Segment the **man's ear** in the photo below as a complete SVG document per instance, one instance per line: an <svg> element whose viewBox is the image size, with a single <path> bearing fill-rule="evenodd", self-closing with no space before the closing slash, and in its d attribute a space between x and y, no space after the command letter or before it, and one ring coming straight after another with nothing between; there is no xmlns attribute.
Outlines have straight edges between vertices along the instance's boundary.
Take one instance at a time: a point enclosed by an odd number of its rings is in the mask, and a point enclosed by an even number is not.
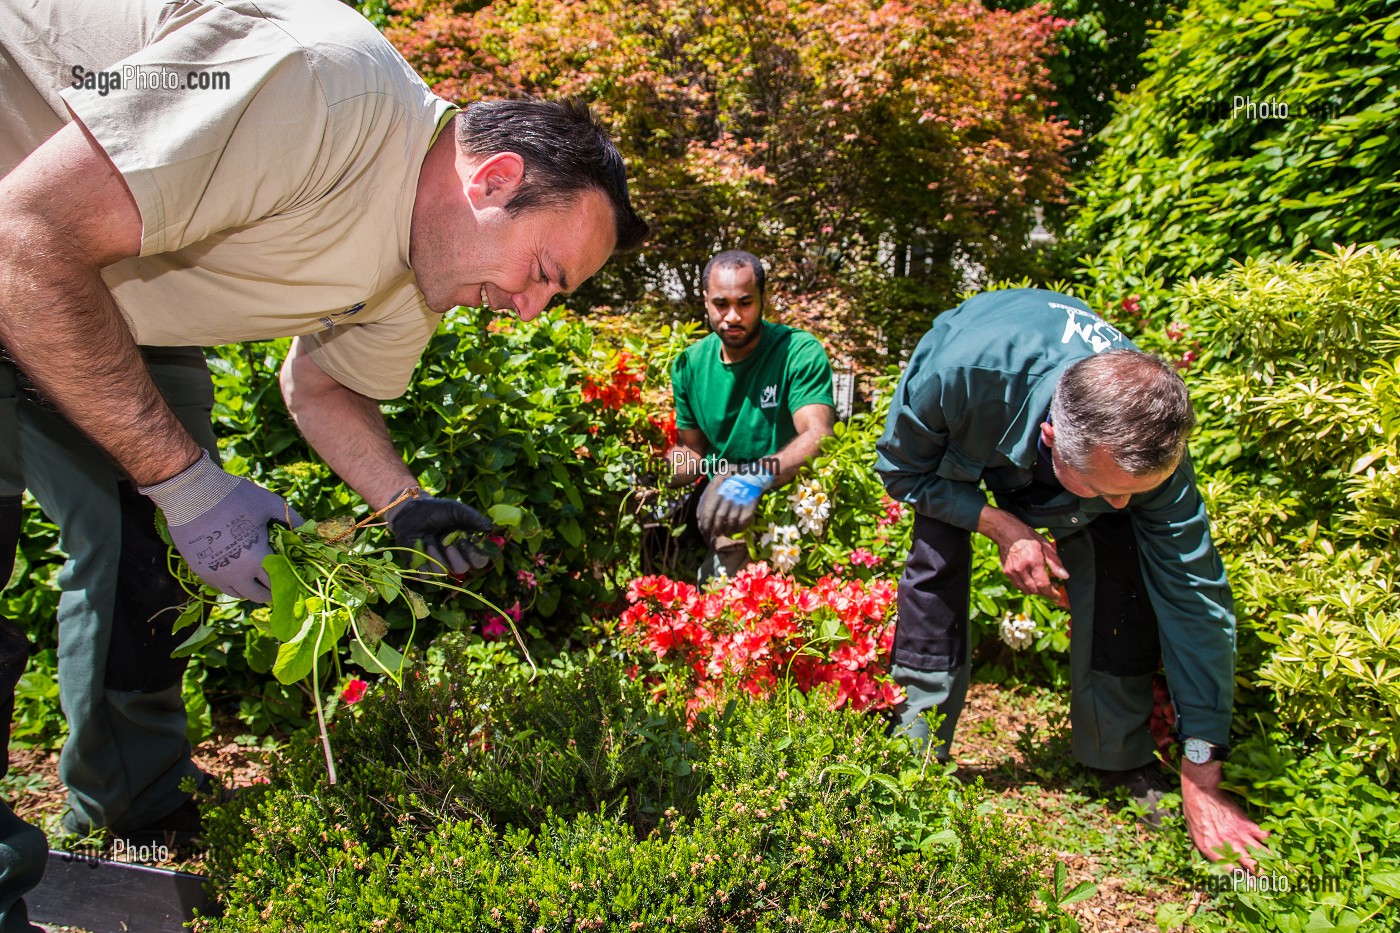
<svg viewBox="0 0 1400 933"><path fill-rule="evenodd" d="M1040 436L1042 441L1048 449L1053 449L1054 445L1054 426L1048 422L1042 422L1040 429Z"/></svg>
<svg viewBox="0 0 1400 933"><path fill-rule="evenodd" d="M479 206L492 206L503 207L518 189L523 181L525 168L523 158L517 153L507 151L494 154L480 161L470 171L467 190L470 200Z"/></svg>

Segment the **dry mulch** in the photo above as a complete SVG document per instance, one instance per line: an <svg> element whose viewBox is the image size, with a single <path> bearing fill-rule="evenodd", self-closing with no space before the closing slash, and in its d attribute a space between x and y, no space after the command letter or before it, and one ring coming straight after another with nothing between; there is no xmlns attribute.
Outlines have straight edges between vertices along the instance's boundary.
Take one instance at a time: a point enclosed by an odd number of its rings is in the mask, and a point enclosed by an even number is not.
<svg viewBox="0 0 1400 933"><path fill-rule="evenodd" d="M1086 933L1105 933L1109 930L1158 933L1157 908L1168 901L1197 907L1203 896L1182 882L1168 878L1156 879L1149 890L1125 877L1121 867L1103 853L1079 851L1072 844L1078 833L1060 829L1067 818L1107 834L1130 834L1146 844L1151 831L1109 807L1083 804L1083 798L1060 774L1078 769L1070 756L1067 725L1053 721L1063 715L1065 700L1043 691L1020 691L986 683L973 683L951 748L959 779L970 782L980 777L995 796L1001 798L1015 819L1038 828L1044 839L1065 839L1066 849L1050 852L1067 866L1069 889L1086 880L1098 885L1097 894L1069 908ZM1048 717L1043 707L1051 703L1060 716Z"/></svg>

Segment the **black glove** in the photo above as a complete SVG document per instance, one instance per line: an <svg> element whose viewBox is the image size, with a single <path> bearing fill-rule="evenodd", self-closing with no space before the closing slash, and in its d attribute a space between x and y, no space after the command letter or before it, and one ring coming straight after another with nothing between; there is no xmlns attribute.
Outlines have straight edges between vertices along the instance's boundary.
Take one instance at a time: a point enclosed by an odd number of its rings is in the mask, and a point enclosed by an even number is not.
<svg viewBox="0 0 1400 933"><path fill-rule="evenodd" d="M393 507L384 515L390 531L400 542L422 551L433 565L427 569L447 572L459 576L486 566L490 560L487 554L473 545L469 536L484 534L494 527L492 521L462 502L420 494ZM460 538L451 543L444 541L454 532L462 533Z"/></svg>

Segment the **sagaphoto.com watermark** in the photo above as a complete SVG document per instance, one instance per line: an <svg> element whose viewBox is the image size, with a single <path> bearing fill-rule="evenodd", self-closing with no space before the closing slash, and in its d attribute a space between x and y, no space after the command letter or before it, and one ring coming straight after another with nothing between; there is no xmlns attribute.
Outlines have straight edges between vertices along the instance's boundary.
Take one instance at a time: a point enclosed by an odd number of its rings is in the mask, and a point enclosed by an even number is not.
<svg viewBox="0 0 1400 933"><path fill-rule="evenodd" d="M1232 94L1224 98L1198 100L1188 107L1188 116L1213 122L1258 124L1262 126L1302 119L1320 123L1333 121L1344 115L1341 102L1327 100L1291 101L1278 97L1248 91Z"/></svg>
<svg viewBox="0 0 1400 933"><path fill-rule="evenodd" d="M1310 892L1317 893L1346 891L1357 882L1336 877L1316 877L1304 876L1292 877L1262 871L1256 874L1238 868L1210 876L1201 887L1215 894L1230 893L1247 893L1269 895L1283 895L1293 892Z"/></svg>
<svg viewBox="0 0 1400 933"><path fill-rule="evenodd" d="M123 64L118 68L106 70L89 69L81 65L74 65L70 71L73 89L95 90L100 97L116 91L215 91L231 89L231 77L228 71L193 70L184 71L160 66L146 66Z"/></svg>

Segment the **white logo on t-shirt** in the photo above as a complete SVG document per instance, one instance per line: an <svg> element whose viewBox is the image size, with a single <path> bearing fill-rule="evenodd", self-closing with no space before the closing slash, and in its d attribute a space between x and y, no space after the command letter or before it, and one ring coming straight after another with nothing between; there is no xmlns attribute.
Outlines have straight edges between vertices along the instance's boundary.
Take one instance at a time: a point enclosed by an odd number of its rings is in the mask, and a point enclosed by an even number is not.
<svg viewBox="0 0 1400 933"><path fill-rule="evenodd" d="M760 409L766 409L778 407L777 392L777 385L769 385L764 388L761 394L760 401Z"/></svg>

